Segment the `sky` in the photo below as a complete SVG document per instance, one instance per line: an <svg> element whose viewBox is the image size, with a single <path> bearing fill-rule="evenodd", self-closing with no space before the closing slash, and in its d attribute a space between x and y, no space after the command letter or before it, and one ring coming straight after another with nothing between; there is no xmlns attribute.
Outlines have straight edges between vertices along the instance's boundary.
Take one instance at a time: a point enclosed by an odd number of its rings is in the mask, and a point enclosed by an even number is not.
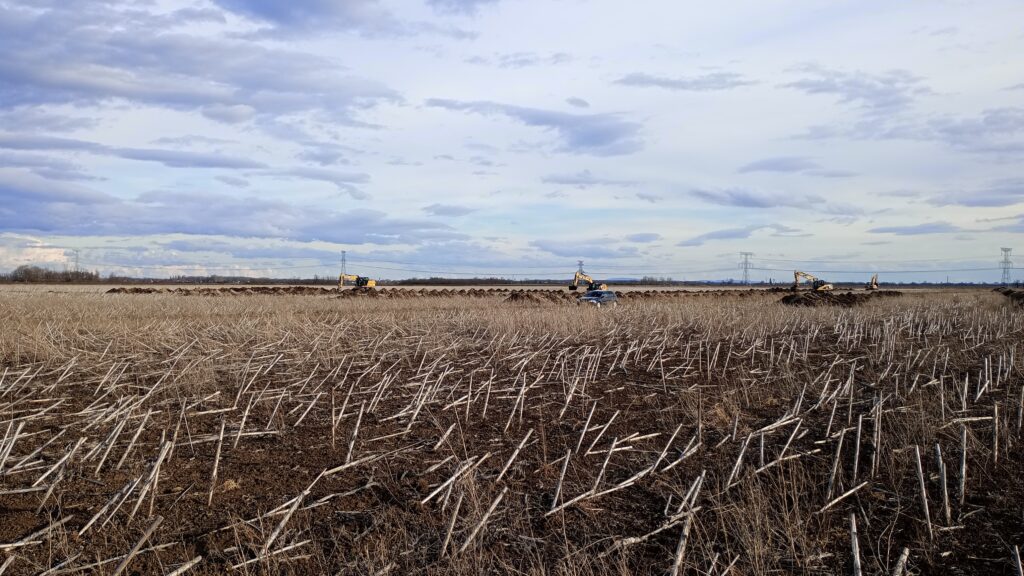
<svg viewBox="0 0 1024 576"><path fill-rule="evenodd" d="M864 281L875 270L884 280L995 281L1002 247L1016 247L1024 264L1024 5L1017 0L844 1L380 0L33 0L0 2L0 208L0 271L27 264L85 269L153 277L206 273L288 277L337 274L342 250L350 272L378 278L442 276L570 277L580 259L592 274L615 279L651 275L687 279L739 278L740 252L751 252L751 280L788 280L796 267L839 281Z"/></svg>

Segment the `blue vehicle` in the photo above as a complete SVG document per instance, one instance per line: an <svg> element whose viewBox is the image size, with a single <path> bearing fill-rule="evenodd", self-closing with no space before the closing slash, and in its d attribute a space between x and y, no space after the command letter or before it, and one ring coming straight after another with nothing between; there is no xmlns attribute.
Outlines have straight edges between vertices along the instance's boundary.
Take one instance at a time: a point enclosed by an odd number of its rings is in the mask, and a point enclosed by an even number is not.
<svg viewBox="0 0 1024 576"><path fill-rule="evenodd" d="M618 302L616 294L610 290L589 290L577 300L577 304L591 304L597 307L608 306L617 306Z"/></svg>

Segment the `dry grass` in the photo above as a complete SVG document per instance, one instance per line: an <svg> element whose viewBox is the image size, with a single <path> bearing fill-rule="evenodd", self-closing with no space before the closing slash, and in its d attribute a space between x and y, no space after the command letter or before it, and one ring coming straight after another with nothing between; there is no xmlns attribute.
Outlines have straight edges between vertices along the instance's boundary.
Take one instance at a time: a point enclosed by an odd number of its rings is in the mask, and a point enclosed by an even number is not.
<svg viewBox="0 0 1024 576"><path fill-rule="evenodd" d="M850 514L856 519L860 566L866 574L892 573L905 547L907 573L1011 573L1024 533L1021 452L1023 314L1008 299L991 292L936 293L877 300L855 309L785 307L770 294L626 301L616 309L597 310L557 304L519 305L502 302L502 296L395 300L261 295L208 298L36 291L0 291L0 543L6 574L155 573L436 574L696 574L851 573Z"/></svg>

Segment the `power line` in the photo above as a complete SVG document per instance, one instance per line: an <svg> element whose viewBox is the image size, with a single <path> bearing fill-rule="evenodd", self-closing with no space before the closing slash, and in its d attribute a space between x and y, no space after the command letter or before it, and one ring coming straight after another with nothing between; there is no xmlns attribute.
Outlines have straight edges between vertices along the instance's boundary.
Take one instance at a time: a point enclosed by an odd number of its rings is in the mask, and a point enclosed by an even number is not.
<svg viewBox="0 0 1024 576"><path fill-rule="evenodd" d="M1010 259L1012 248L1003 247L1001 250L1003 255L1003 259L1000 263L1002 270L1002 274L1001 283L1005 286L1010 284L1011 277L1010 272L1012 266L1012 262Z"/></svg>
<svg viewBox="0 0 1024 576"><path fill-rule="evenodd" d="M983 256L971 256L954 259L946 258L922 259L888 260L881 259L865 260L861 261L855 260L842 260L841 262L845 264L868 264L883 263L890 264L930 262L968 262L974 260L985 260L989 257ZM801 264L810 263L837 263L837 260L815 259L804 260L775 258L759 258L758 260L764 262L780 262Z"/></svg>
<svg viewBox="0 0 1024 576"><path fill-rule="evenodd" d="M991 271L998 270L1001 268L961 268L957 269L935 269L913 270L826 270L811 269L811 271L823 274L908 274L916 273L920 274L927 273L971 272L980 271ZM786 272L791 270L789 269L752 267L753 270Z"/></svg>

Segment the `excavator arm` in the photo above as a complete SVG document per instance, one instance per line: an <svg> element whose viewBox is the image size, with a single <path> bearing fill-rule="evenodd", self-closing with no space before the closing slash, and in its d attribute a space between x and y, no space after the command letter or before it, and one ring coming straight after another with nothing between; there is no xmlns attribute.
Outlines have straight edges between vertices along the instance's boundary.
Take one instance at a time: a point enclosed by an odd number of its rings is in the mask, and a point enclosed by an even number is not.
<svg viewBox="0 0 1024 576"><path fill-rule="evenodd" d="M595 282L593 278L581 271L577 271L574 275L572 282L568 286L569 290L575 291L580 285L585 285L587 290L604 290L608 289L606 284Z"/></svg>
<svg viewBox="0 0 1024 576"><path fill-rule="evenodd" d="M802 271L794 271L794 282L792 286L792 290L797 290L802 280L806 280L811 286L814 291L830 291L834 289L833 285L825 281L820 279L813 275Z"/></svg>

